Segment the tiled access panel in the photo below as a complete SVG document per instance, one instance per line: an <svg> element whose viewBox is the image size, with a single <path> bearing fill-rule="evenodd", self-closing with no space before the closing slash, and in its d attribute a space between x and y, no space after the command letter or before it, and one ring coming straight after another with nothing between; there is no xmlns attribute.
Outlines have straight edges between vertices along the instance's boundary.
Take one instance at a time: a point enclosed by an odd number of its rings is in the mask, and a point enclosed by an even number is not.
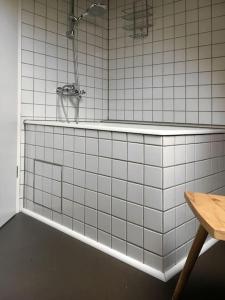
<svg viewBox="0 0 225 300"><path fill-rule="evenodd" d="M185 257L195 234L198 224L184 200L183 194L185 190L223 194L225 190L225 134L186 136L173 136L167 137L147 135L122 133L62 127L55 127L26 124L25 129L25 178L24 207L92 239L163 273L170 269ZM34 177L40 176L34 168L35 162L42 166L42 188L36 185ZM62 180L62 211L58 203L60 190L54 188ZM51 183L48 191L43 186L44 178L48 178ZM41 192L37 201L34 197L36 191ZM48 174L43 169L51 166ZM62 169L62 178L59 176Z"/></svg>
<svg viewBox="0 0 225 300"><path fill-rule="evenodd" d="M34 171L33 175L34 179L33 184L33 199L34 203L42 205L54 211L61 213L62 211L62 166L51 162L46 162L38 159L34 159Z"/></svg>

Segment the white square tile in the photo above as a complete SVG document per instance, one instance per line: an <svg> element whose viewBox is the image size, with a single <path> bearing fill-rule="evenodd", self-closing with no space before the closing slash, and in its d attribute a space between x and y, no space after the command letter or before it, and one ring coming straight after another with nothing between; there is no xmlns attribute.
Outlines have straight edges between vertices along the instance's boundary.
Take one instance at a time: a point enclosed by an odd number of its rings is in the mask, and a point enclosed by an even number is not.
<svg viewBox="0 0 225 300"><path fill-rule="evenodd" d="M152 231L145 229L144 230L144 248L149 251L156 253L154 254L162 255L162 235L153 231Z"/></svg>
<svg viewBox="0 0 225 300"><path fill-rule="evenodd" d="M136 224L142 226L143 224L143 206L138 205L131 203L128 202L127 205L127 219L128 221Z"/></svg>
<svg viewBox="0 0 225 300"><path fill-rule="evenodd" d="M139 184L143 183L143 175L144 177L143 172L143 166L142 164L132 163L128 163L128 180L136 183L141 183Z"/></svg>
<svg viewBox="0 0 225 300"><path fill-rule="evenodd" d="M154 231L161 232L162 232L162 226L163 222L162 217L162 213L159 211L148 208L144 208L144 227L145 227Z"/></svg>
<svg viewBox="0 0 225 300"><path fill-rule="evenodd" d="M112 235L113 235L120 238L125 239L126 237L126 222L123 220L113 217L112 218Z"/></svg>
<svg viewBox="0 0 225 300"><path fill-rule="evenodd" d="M111 176L111 163L112 165L111 159L107 158L99 157L99 174L110 176Z"/></svg>
<svg viewBox="0 0 225 300"><path fill-rule="evenodd" d="M107 213L111 213L111 196L99 193L98 194L98 208L99 210L104 212Z"/></svg>
<svg viewBox="0 0 225 300"><path fill-rule="evenodd" d="M94 209L87 207L85 207L85 223L94 227L98 226L97 225L97 211Z"/></svg>
<svg viewBox="0 0 225 300"><path fill-rule="evenodd" d="M112 176L119 179L127 180L127 162L124 161L114 160L112 162Z"/></svg>
<svg viewBox="0 0 225 300"><path fill-rule="evenodd" d="M127 255L139 261L143 262L143 249L132 244L128 243L127 244Z"/></svg>
<svg viewBox="0 0 225 300"><path fill-rule="evenodd" d="M185 183L186 169L186 165L179 165L174 167L175 179L175 185L177 185Z"/></svg>
<svg viewBox="0 0 225 300"><path fill-rule="evenodd" d="M160 271L163 271L163 260L161 256L159 255L157 255L151 252L147 251L144 250L144 263Z"/></svg>
<svg viewBox="0 0 225 300"><path fill-rule="evenodd" d="M85 209L84 206L77 203L74 203L73 208L73 218L74 218L79 221L84 222L84 218L85 212L84 213Z"/></svg>
<svg viewBox="0 0 225 300"><path fill-rule="evenodd" d="M163 255L167 255L168 254L174 250L175 250L176 244L176 239L175 230L173 230L169 232L164 235L163 240Z"/></svg>
<svg viewBox="0 0 225 300"><path fill-rule="evenodd" d="M162 190L158 189L152 187L144 186L144 205L151 208L161 210L162 208Z"/></svg>
<svg viewBox="0 0 225 300"><path fill-rule="evenodd" d="M100 212L98 212L98 228L106 232L111 233L111 216L107 214Z"/></svg>
<svg viewBox="0 0 225 300"><path fill-rule="evenodd" d="M143 156L144 154L143 147L144 149L143 144L133 143L128 143L128 161L136 162L139 163L143 163Z"/></svg>
<svg viewBox="0 0 225 300"><path fill-rule="evenodd" d="M133 183L129 182L127 184L127 201L132 202L138 204L143 204L143 185Z"/></svg>
<svg viewBox="0 0 225 300"><path fill-rule="evenodd" d="M96 209L97 209L97 192L89 190L86 190L85 193L85 199L84 201L86 206Z"/></svg>
<svg viewBox="0 0 225 300"><path fill-rule="evenodd" d="M162 173L162 168L149 166L145 165L144 168L145 175L144 176L145 184L150 186L158 188L162 188Z"/></svg>
<svg viewBox="0 0 225 300"><path fill-rule="evenodd" d="M86 170L93 173L97 173L98 171L98 157L96 156L90 155L86 155Z"/></svg>
<svg viewBox="0 0 225 300"><path fill-rule="evenodd" d="M167 147L163 147L163 167L173 166L175 162L175 146L165 146Z"/></svg>
<svg viewBox="0 0 225 300"><path fill-rule="evenodd" d="M86 183L86 188L93 191L97 191L97 178L96 174L88 172L86 172L86 178L85 185Z"/></svg>
<svg viewBox="0 0 225 300"><path fill-rule="evenodd" d="M143 247L143 227L141 227L131 223L127 223L127 241L132 243L138 246Z"/></svg>
<svg viewBox="0 0 225 300"><path fill-rule="evenodd" d="M102 176L99 175L98 178L98 191L105 194L111 195L111 179L110 177Z"/></svg>
<svg viewBox="0 0 225 300"><path fill-rule="evenodd" d="M86 153L89 154L94 155L98 155L98 139L92 138L86 138Z"/></svg>
<svg viewBox="0 0 225 300"><path fill-rule="evenodd" d="M112 196L114 196L125 200L126 198L127 189L127 185L126 181L121 180L117 179L114 179L113 177L112 182Z"/></svg>
<svg viewBox="0 0 225 300"><path fill-rule="evenodd" d="M173 167L168 167L163 170L163 188L166 189L171 187L175 185L175 168Z"/></svg>
<svg viewBox="0 0 225 300"><path fill-rule="evenodd" d="M112 155L112 142L113 141L109 140L100 139L99 142L99 155L105 157L111 157Z"/></svg>
<svg viewBox="0 0 225 300"><path fill-rule="evenodd" d="M181 164L185 163L186 159L186 146L184 145L176 145L175 148L175 164Z"/></svg>
<svg viewBox="0 0 225 300"><path fill-rule="evenodd" d="M118 141L113 140L113 158L116 159L127 160L127 144L126 142Z"/></svg>
<svg viewBox="0 0 225 300"><path fill-rule="evenodd" d="M145 164L148 164L154 166L162 166L162 147L160 146L145 145Z"/></svg>

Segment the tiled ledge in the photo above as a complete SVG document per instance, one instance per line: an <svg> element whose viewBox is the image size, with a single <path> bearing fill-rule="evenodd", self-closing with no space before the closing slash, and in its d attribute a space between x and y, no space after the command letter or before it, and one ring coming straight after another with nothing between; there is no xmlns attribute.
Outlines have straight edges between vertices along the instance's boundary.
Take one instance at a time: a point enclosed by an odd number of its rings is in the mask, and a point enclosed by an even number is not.
<svg viewBox="0 0 225 300"><path fill-rule="evenodd" d="M161 136L170 136L193 135L203 135L210 134L225 133L225 129L213 128L193 127L175 126L153 125L134 124L126 123L92 122L80 122L77 124L74 122L69 123L65 122L53 121L31 120L25 120L24 123L26 124L41 125L59 127L63 127L84 129L105 131L124 132L128 133L141 134Z"/></svg>

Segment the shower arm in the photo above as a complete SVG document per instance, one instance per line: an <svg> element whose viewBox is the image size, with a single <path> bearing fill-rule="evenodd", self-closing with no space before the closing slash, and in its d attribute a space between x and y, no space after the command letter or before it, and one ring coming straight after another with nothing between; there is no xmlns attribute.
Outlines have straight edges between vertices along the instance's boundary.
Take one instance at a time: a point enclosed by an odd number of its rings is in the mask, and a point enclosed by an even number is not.
<svg viewBox="0 0 225 300"><path fill-rule="evenodd" d="M100 16L102 14L102 10L106 10L106 5L104 5L100 3L97 3L93 2L95 3L91 4L89 8L85 11L78 17L77 18L74 14L74 8L72 14L70 17L71 21L75 24L80 23L78 22L89 15L91 15L95 17ZM95 10L95 13L93 13L93 10L97 9L95 8L102 9L99 11L101 12L97 14Z"/></svg>
<svg viewBox="0 0 225 300"><path fill-rule="evenodd" d="M72 15L69 17L70 19L74 24L79 23L79 21L83 19L86 15L85 12L84 14L82 14L78 17L74 17L76 16Z"/></svg>
<svg viewBox="0 0 225 300"><path fill-rule="evenodd" d="M86 10L86 11L82 13L79 17L77 17L74 15L70 15L70 17L69 17L71 21L75 24L75 23L79 23L79 21L88 16L89 12L88 14L88 10Z"/></svg>

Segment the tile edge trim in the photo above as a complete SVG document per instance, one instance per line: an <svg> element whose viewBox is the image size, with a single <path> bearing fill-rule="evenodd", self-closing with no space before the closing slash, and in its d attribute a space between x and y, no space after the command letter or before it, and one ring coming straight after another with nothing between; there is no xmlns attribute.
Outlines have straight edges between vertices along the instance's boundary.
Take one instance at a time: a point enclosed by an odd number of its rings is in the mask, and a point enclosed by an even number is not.
<svg viewBox="0 0 225 300"><path fill-rule="evenodd" d="M188 257L185 257L174 266L167 270L164 274L165 278L165 282L167 282L169 280L182 270L186 261L186 258ZM203 254L204 253L215 244L218 242L218 241L212 238L211 238L207 240L203 246L201 251L199 255L199 256Z"/></svg>
<svg viewBox="0 0 225 300"><path fill-rule="evenodd" d="M140 262L121 253L102 244L91 239L72 230L64 226L46 218L36 213L22 207L21 212L42 222L68 235L103 252L121 261L130 265L135 268L144 272L162 281L165 281L165 278L164 273Z"/></svg>
<svg viewBox="0 0 225 300"><path fill-rule="evenodd" d="M145 124L143 128L138 128L138 125L142 125L140 123L135 127L129 127L130 123L122 123L120 124L128 125L123 127L116 126L121 123L114 123L94 122L89 121L89 122L82 121L77 124L73 122L68 123L66 122L55 121L37 120L27 120L22 121L24 125L39 125L44 126L59 127L72 128L94 130L103 131L120 132L138 134L157 136L179 136L200 135L221 134L225 134L225 129L213 128L202 128L197 126L188 128L188 130L184 130L184 126L171 126L165 125L165 127L170 127L174 128L169 130L165 129L156 130L151 128L151 126L158 126L158 123L149 125L149 129Z"/></svg>
<svg viewBox="0 0 225 300"><path fill-rule="evenodd" d="M179 272L181 271L186 261L186 257L182 259L179 263L169 269L165 273L144 264L115 250L104 245L89 238L70 229L64 226L46 218L36 213L22 207L21 212L60 231L70 236L103 252L139 270L164 282L166 282L169 280ZM201 255L214 245L218 241L212 238L211 237L204 245L200 254Z"/></svg>

